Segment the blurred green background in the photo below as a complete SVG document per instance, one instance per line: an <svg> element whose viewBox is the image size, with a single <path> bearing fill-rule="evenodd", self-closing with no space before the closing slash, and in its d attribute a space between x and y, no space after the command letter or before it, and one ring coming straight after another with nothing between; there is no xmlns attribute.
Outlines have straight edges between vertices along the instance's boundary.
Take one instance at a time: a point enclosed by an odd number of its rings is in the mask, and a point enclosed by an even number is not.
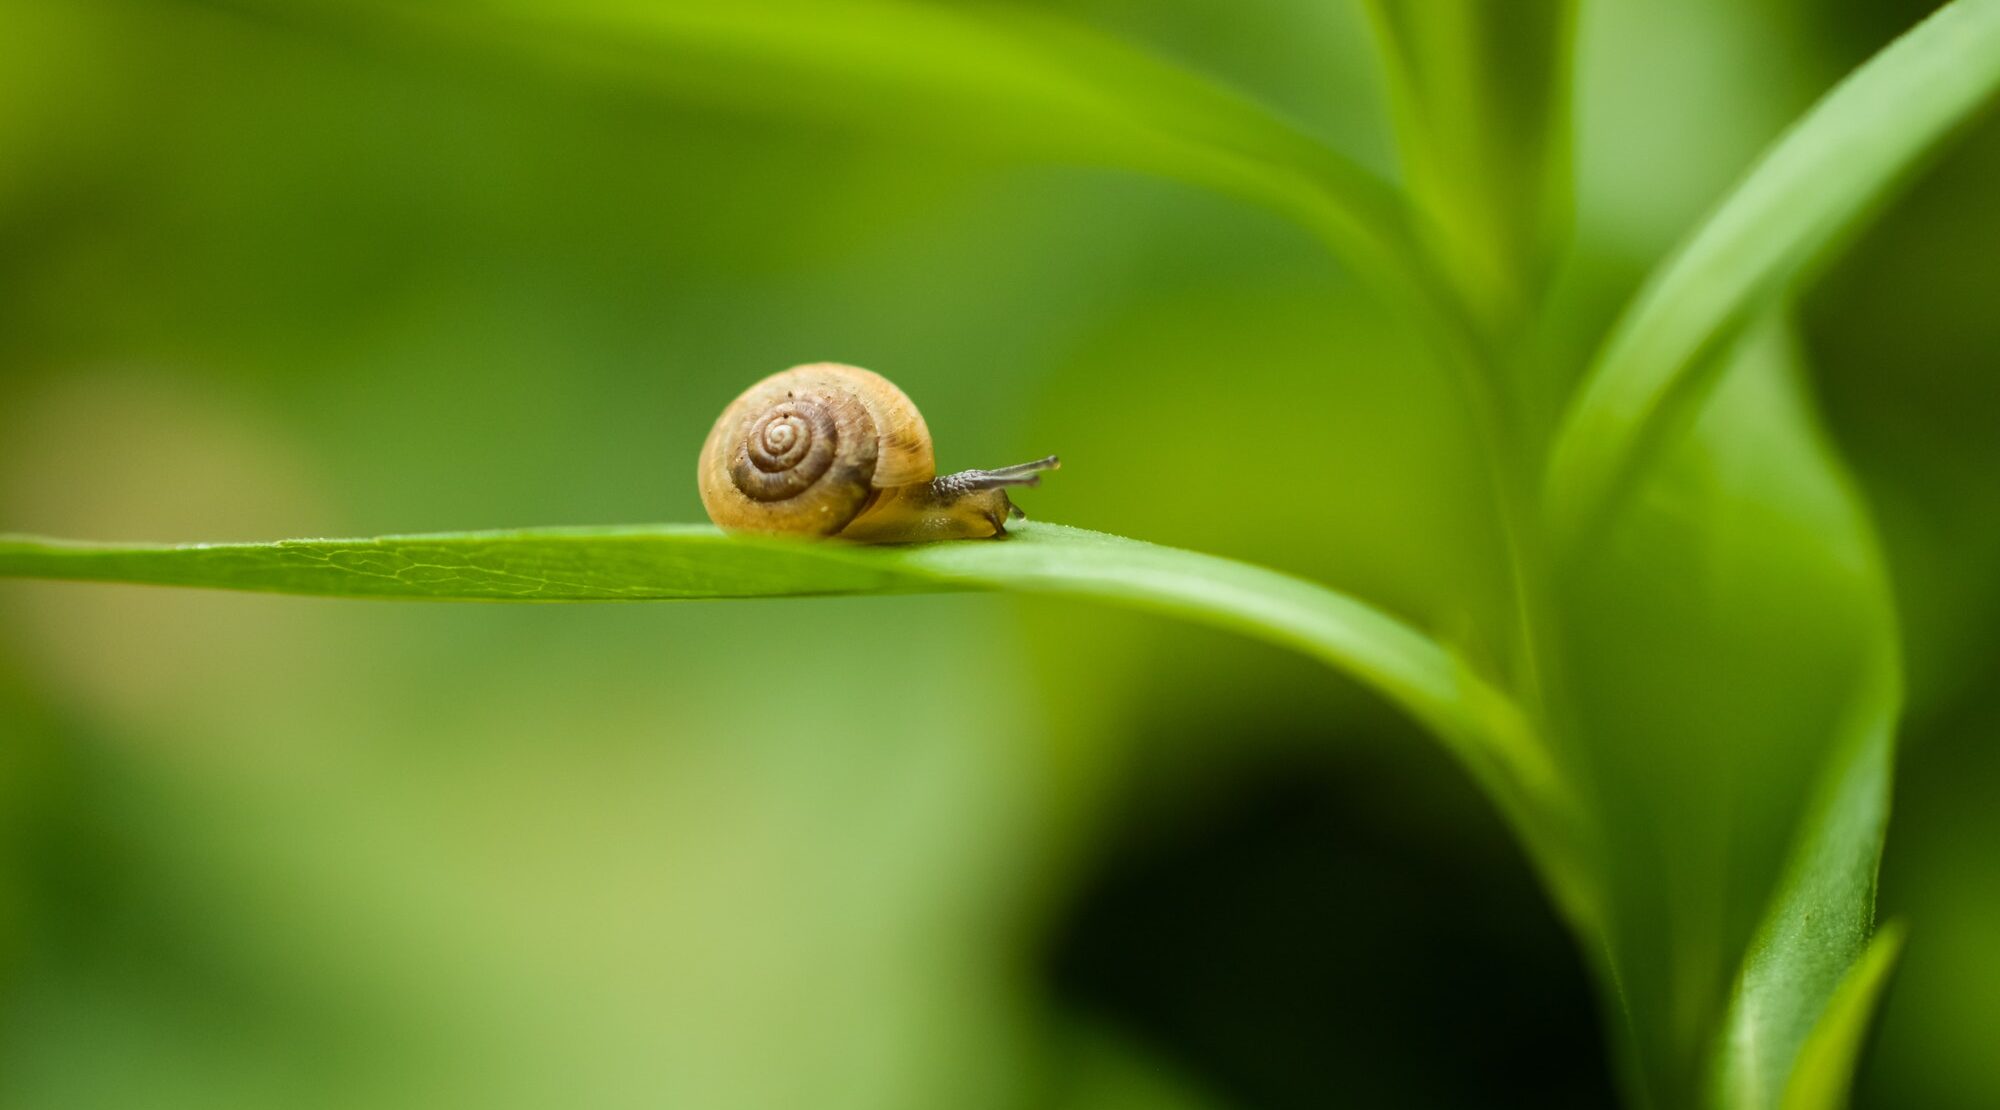
<svg viewBox="0 0 2000 1110"><path fill-rule="evenodd" d="M1599 1013L1581 961L1489 806L1411 724L1313 663L1225 636L1065 603L962 597L583 607L420 606L13 583L0 586L0 1105L19 1106L1299 1107L1333 1105L1602 1105L1614 1097ZM711 419L748 382L791 363L834 358L885 372L921 403L948 468L1063 454L1065 471L1020 500L1034 516L1250 559L1334 583L1452 638L1503 604L1484 488L1450 389L1350 275L1274 216L1177 185L1077 166L1023 166L982 157L977 132L919 145L657 94L562 51L537 60L259 5L0 0L0 529L99 539L205 540L701 518L692 462ZM1974 131L1854 247L1805 305L1816 388L1889 540L1914 684L1881 896L1912 940L1861 1080L1864 1106L2000 1106L2000 807L2000 311L2000 125ZM1928 9L1884 0L1589 0L1578 27L1576 232L1557 284L1568 324L1545 343L1575 362L1649 265L1815 95ZM1244 89L1386 174L1394 171L1381 78L1359 6L1310 0L1052 0L1045 6Z"/></svg>

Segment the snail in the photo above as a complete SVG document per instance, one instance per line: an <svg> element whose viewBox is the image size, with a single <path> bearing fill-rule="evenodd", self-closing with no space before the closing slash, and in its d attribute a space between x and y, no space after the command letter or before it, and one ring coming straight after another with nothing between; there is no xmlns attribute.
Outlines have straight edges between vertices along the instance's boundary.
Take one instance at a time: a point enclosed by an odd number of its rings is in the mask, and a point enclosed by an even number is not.
<svg viewBox="0 0 2000 1110"><path fill-rule="evenodd" d="M835 363L811 363L776 373L751 386L725 409L709 433L700 456L698 476L701 498L712 522L729 531L839 538L871 544L1003 536L1007 519L1025 515L1009 501L1006 489L1039 485L1039 473L1060 466L1056 456L996 470L971 470L937 476L930 433L914 402L889 380L863 368Z"/></svg>

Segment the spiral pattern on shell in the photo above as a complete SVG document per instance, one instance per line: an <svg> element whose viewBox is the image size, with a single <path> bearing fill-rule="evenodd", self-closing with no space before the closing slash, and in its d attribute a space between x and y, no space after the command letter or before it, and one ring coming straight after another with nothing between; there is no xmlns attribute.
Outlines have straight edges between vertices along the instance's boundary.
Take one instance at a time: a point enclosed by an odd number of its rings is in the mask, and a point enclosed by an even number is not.
<svg viewBox="0 0 2000 1110"><path fill-rule="evenodd" d="M834 462L839 446L839 427L824 406L813 400L793 400L783 402L758 415L742 438L730 468L731 478L737 488L754 501L771 502L795 496L823 477Z"/></svg>
<svg viewBox="0 0 2000 1110"><path fill-rule="evenodd" d="M934 473L929 434L913 404L891 383L868 370L824 362L792 368L758 382L731 404L716 422L703 449L699 474L701 497L712 520L730 530L833 536L865 510L878 488L928 480Z"/></svg>

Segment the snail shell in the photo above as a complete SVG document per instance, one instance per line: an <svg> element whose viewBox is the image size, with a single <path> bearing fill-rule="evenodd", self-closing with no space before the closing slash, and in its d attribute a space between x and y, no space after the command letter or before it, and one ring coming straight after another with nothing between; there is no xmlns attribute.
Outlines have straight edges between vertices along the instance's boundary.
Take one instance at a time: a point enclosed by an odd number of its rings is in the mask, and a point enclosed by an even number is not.
<svg viewBox="0 0 2000 1110"><path fill-rule="evenodd" d="M819 362L782 371L753 385L724 410L707 437L699 460L699 490L710 519L728 531L843 537L877 543L1003 535L1005 519L1019 512L1006 497L1005 488L1038 484L1037 472L1058 465L1053 458L1000 471L969 471L938 478L930 432L912 400L885 377L856 366Z"/></svg>

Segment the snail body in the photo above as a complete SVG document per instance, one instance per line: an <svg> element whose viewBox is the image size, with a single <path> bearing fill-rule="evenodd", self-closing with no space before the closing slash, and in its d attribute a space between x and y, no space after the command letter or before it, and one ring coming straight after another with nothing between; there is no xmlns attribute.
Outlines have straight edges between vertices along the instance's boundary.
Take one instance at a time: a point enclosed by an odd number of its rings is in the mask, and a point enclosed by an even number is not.
<svg viewBox="0 0 2000 1110"><path fill-rule="evenodd" d="M860 367L818 362L781 371L751 386L725 409L706 438L697 475L703 504L713 522L728 531L841 538L859 542L886 543L1004 536L1007 519L1022 515L1005 494L1008 488L1039 485L1039 472L1059 466L1055 457L997 470L970 470L938 477L930 433L916 405L888 379Z"/></svg>

